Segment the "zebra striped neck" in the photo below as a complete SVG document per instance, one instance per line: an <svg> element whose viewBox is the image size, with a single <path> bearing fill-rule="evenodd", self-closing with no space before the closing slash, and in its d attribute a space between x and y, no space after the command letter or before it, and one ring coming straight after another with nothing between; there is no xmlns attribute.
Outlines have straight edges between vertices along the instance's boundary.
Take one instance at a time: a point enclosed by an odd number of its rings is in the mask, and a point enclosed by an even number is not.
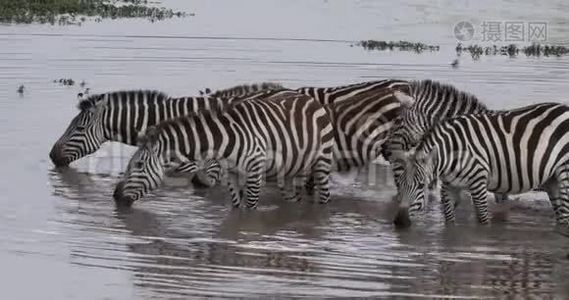
<svg viewBox="0 0 569 300"><path fill-rule="evenodd" d="M433 177L437 175L440 171L441 166L438 164L441 153L441 149L438 148L438 144L436 140L438 130L441 125L437 125L425 134L415 150L413 157L423 159L429 159L432 168L428 175Z"/></svg>
<svg viewBox="0 0 569 300"><path fill-rule="evenodd" d="M454 86L430 80L424 80L420 81L414 81L410 82L410 92L415 101L412 107L413 112L426 118L431 126L442 120L456 116L471 113L476 113L485 112L489 110L486 105L480 102L477 97L469 93L456 89Z"/></svg>
<svg viewBox="0 0 569 300"><path fill-rule="evenodd" d="M173 98L169 98L166 94L155 91L123 91L121 92L109 93L96 98L84 100L82 106L87 107L104 99L108 100L104 107L105 110L101 121L104 129L105 138L111 141L115 141L133 145L137 144L138 135L144 132L148 127L156 125L164 121L185 115L213 109L219 109L227 103L216 98L193 97Z"/></svg>

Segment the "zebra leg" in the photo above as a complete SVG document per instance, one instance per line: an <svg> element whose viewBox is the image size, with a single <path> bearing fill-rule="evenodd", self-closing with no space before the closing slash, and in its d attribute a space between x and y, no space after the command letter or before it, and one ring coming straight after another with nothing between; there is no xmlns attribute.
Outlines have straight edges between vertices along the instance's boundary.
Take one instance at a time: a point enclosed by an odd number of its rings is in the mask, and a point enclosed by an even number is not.
<svg viewBox="0 0 569 300"><path fill-rule="evenodd" d="M207 175L208 180L211 184L212 187L218 183L219 183L221 175L222 170L221 166L217 161L213 160L208 160L206 163L205 167L205 171Z"/></svg>
<svg viewBox="0 0 569 300"><path fill-rule="evenodd" d="M447 223L454 223L455 219L455 200L457 196L457 191L453 188L449 187L447 184L443 184L441 188L441 192L442 210L444 216Z"/></svg>
<svg viewBox="0 0 569 300"><path fill-rule="evenodd" d="M547 183L543 185L543 187L547 193L553 209L557 223L560 224L562 215L561 214L562 193L562 189L557 179L550 179Z"/></svg>
<svg viewBox="0 0 569 300"><path fill-rule="evenodd" d="M320 157L317 161L313 169L312 176L314 177L314 181L315 185L318 189L319 193L319 202L323 204L328 203L330 199L329 182L331 166L331 157Z"/></svg>
<svg viewBox="0 0 569 300"><path fill-rule="evenodd" d="M262 175L259 171L259 173L252 174L248 176L246 186L247 207L250 208L256 208L259 198L261 183L262 179Z"/></svg>
<svg viewBox="0 0 569 300"><path fill-rule="evenodd" d="M282 187L280 187L281 192L282 196L285 201L297 202L301 200L302 199L299 190L295 184L294 179L286 179L284 182Z"/></svg>
<svg viewBox="0 0 569 300"><path fill-rule="evenodd" d="M310 175L306 181L305 188L307 194L309 195L313 195L314 193L315 186L314 177L313 175Z"/></svg>
<svg viewBox="0 0 569 300"><path fill-rule="evenodd" d="M477 220L478 218L479 223L484 224L489 224L488 203L487 198L488 194L487 187L487 182L486 177L481 177L483 178L479 178L472 183L469 188L472 200L476 210Z"/></svg>
<svg viewBox="0 0 569 300"><path fill-rule="evenodd" d="M556 200L551 202L554 206L557 224L564 226L569 227L569 165L563 165L556 173L556 179L558 183L558 196Z"/></svg>
<svg viewBox="0 0 569 300"><path fill-rule="evenodd" d="M193 177L192 182L196 187L206 188L215 186L219 182L221 174L221 166L214 160L208 160L205 164L204 168L205 174L201 172L197 172L195 176Z"/></svg>
<svg viewBox="0 0 569 300"><path fill-rule="evenodd" d="M266 158L262 155L259 155L253 159L248 165L246 178L246 188L247 206L250 208L256 208L259 199L260 189L263 177L265 171L265 167L264 163Z"/></svg>
<svg viewBox="0 0 569 300"><path fill-rule="evenodd" d="M240 205L242 196L242 192L238 185L237 183L236 185L237 180L234 177L236 176L231 176L225 172L224 173L227 180L228 189L230 194L232 205L234 208L238 208Z"/></svg>

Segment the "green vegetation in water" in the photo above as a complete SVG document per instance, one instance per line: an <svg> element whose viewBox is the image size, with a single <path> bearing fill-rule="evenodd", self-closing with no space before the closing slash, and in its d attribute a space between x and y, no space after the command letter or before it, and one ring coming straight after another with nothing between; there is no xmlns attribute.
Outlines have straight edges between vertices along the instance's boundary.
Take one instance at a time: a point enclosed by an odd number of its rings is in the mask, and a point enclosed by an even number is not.
<svg viewBox="0 0 569 300"><path fill-rule="evenodd" d="M513 44L502 46L494 45L490 46L470 45L466 47L459 43L456 48L457 55L461 55L463 53L467 53L471 55L474 60L479 59L482 55L491 56L500 55L512 57L516 57L521 54L525 54L527 57L554 56L558 57L569 54L569 47L550 45L533 44L529 46L523 46L521 47Z"/></svg>
<svg viewBox="0 0 569 300"><path fill-rule="evenodd" d="M74 86L76 85L80 87L80 91L77 95L78 98L81 99L88 96L90 92L90 88L85 86L87 86L87 83L83 80L79 82L79 81L74 80L71 78L61 78L59 79L54 79L53 82L62 86L66 86L69 87Z"/></svg>
<svg viewBox="0 0 569 300"><path fill-rule="evenodd" d="M364 41L360 41L355 45L362 47L367 50L377 50L382 51L389 50L412 51L418 53L425 51L439 51L440 46L436 45L430 45L418 42L398 41L385 41L369 40Z"/></svg>
<svg viewBox="0 0 569 300"><path fill-rule="evenodd" d="M95 21L99 22L103 19L132 18L146 18L153 22L157 20L161 20L174 17L184 17L187 13L173 11L173 10L161 7L149 6L147 0L117 0L113 1L107 0L0 0L0 23L14 23L19 24L40 23L44 23L64 25L79 25L87 20L88 17L94 17Z"/></svg>
<svg viewBox="0 0 569 300"><path fill-rule="evenodd" d="M67 86L74 86L76 82L73 79L69 78L62 78L60 79L56 79L52 81L55 83L59 83L60 85ZM85 84L84 81L83 83L82 81L82 88Z"/></svg>

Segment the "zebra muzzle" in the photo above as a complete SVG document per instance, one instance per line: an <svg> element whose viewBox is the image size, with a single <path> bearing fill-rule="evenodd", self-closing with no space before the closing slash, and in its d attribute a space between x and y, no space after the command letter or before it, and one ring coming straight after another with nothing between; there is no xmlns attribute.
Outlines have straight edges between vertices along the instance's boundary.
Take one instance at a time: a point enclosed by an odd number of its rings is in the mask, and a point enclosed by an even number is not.
<svg viewBox="0 0 569 300"><path fill-rule="evenodd" d="M410 218L408 209L399 209L396 216L395 217L394 221L393 221L396 228L407 228L411 226L411 220Z"/></svg>
<svg viewBox="0 0 569 300"><path fill-rule="evenodd" d="M115 199L115 204L119 207L130 207L134 201L134 198L130 196L124 195L123 191L124 187L124 182L120 181L115 188L113 195L114 201Z"/></svg>
<svg viewBox="0 0 569 300"><path fill-rule="evenodd" d="M69 163L67 159L62 155L60 149L57 147L53 147L53 148L50 152L49 156L51 160L56 167L65 167L69 165Z"/></svg>

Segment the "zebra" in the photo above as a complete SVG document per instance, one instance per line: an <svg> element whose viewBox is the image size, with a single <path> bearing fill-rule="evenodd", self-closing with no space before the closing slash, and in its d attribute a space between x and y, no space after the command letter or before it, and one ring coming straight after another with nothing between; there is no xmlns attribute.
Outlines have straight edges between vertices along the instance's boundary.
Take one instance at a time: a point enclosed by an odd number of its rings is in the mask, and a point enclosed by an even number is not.
<svg viewBox="0 0 569 300"><path fill-rule="evenodd" d="M67 166L72 162L95 152L107 141L114 141L136 146L138 134L145 131L149 127L157 124L162 121L195 112L213 109L225 106L233 101L266 96L275 91L264 91L255 93L242 97L235 97L227 99L221 99L209 97L190 97L172 98L162 92L154 90L131 90L127 91L116 91L92 95L78 103L79 112L72 120L63 134L52 147L49 156L56 167ZM218 168L207 169L209 181L218 179Z"/></svg>
<svg viewBox="0 0 569 300"><path fill-rule="evenodd" d="M395 185L398 186L404 164L398 159L391 158L391 153L396 152L407 152L413 149L424 135L432 127L443 120L466 114L477 113L487 113L492 111L474 95L460 90L451 85L431 80L409 81L409 91L406 95L399 91L396 91L397 96L401 101L404 107L400 116L397 120L391 135L386 145L385 154L386 158L390 163L393 173ZM495 194L494 197L497 203L505 202L509 196L502 194ZM436 181L429 185L429 190L433 190L436 183Z"/></svg>
<svg viewBox="0 0 569 300"><path fill-rule="evenodd" d="M458 198L461 190L465 190L469 192L476 210L476 215L479 222L484 224L489 222L487 198L487 191L510 194L522 193L541 187L547 192L553 207L557 223L569 227L569 106L556 103L542 103L507 111L492 112L464 115L441 122L430 129L421 140L414 154L407 159L401 178L398 194L399 202L399 211L395 221L400 226L410 226L409 214L421 210L424 206L424 184L438 178L442 181L441 195L444 215L447 222L453 222L455 218L452 198Z"/></svg>
<svg viewBox="0 0 569 300"><path fill-rule="evenodd" d="M386 146L387 160L391 162L396 184L399 180L399 176L402 172L403 166L399 164L398 160L390 159L392 153L401 151L406 152L412 150L426 133L435 125L443 120L466 114L477 113L484 113L490 111L485 104L480 101L472 94L458 90L453 86L435 81L429 80L422 80L418 81L409 81L409 94L397 95L402 102L404 108L400 116L397 120L389 140Z"/></svg>
<svg viewBox="0 0 569 300"><path fill-rule="evenodd" d="M329 176L332 160L332 150L334 142L333 129L328 114L320 104L310 97L289 91L281 91L262 99L256 99L238 102L218 111L212 110L177 118L163 122L147 130L138 150L132 157L123 178L115 188L114 197L117 204L129 206L160 184L165 170L182 166L189 172L197 170L199 162L213 160L234 175L237 171L245 175L246 181L245 193L248 207L253 208L257 206L262 176L266 174L266 179L277 179L285 198L299 200L294 182L295 178L314 177L319 191L320 203L328 203L330 196L329 185ZM238 207L242 202L242 191L236 188L235 180L228 180L229 189L233 206Z"/></svg>
<svg viewBox="0 0 569 300"><path fill-rule="evenodd" d="M341 172L345 172L365 165L382 155L383 147L400 112L401 107L399 98L393 92L409 93L408 82L395 79L365 82L335 87L303 87L292 90L296 92L310 96L325 107L331 118L335 130L334 159L334 170ZM222 98L245 94L257 90L258 83L250 85L241 85L236 87L215 91L212 95ZM306 185L309 193L312 189L312 181L310 177ZM263 82L268 89L281 86L274 83L272 87ZM215 166L210 165L209 169L214 170Z"/></svg>

